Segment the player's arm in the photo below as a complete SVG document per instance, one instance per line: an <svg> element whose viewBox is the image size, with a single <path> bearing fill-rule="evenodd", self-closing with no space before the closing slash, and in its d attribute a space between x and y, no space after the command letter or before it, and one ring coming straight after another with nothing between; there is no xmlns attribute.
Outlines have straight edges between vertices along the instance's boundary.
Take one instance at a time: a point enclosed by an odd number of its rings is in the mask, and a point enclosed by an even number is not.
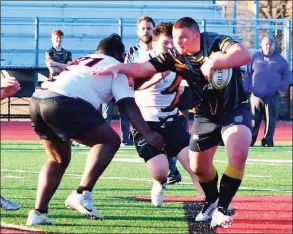
<svg viewBox="0 0 293 234"><path fill-rule="evenodd" d="M106 74L113 74L113 78L117 78L119 73L121 73L134 78L135 79L145 79L145 77L150 77L156 74L157 72L155 68L151 63L147 61L148 62L142 63L138 63L118 64L114 65L104 68L99 68L92 72L93 75Z"/></svg>
<svg viewBox="0 0 293 234"><path fill-rule="evenodd" d="M239 67L245 65L250 62L251 58L250 52L243 45L239 43L235 43L228 48L225 54L221 54L211 59L213 64L213 68L215 69L234 68Z"/></svg>
<svg viewBox="0 0 293 234"><path fill-rule="evenodd" d="M48 61L48 62L51 67L57 67L62 70L71 64L67 64L58 62L51 60Z"/></svg>
<svg viewBox="0 0 293 234"><path fill-rule="evenodd" d="M165 147L165 142L161 135L156 132L153 132L149 127L147 123L145 122L137 105L134 98L124 98L118 101L117 103L119 110L119 112L125 115L133 126L136 129L145 137L149 144L158 149L164 149Z"/></svg>
<svg viewBox="0 0 293 234"><path fill-rule="evenodd" d="M153 146L159 149L164 149L165 143L162 137L158 133L152 132L147 123L145 122L139 109L135 102L134 95L133 87L133 83L130 83L125 75L119 73L119 78L113 79L112 84L112 94L115 99L118 106L120 112L126 116L130 122L141 134L145 136L146 140Z"/></svg>
<svg viewBox="0 0 293 234"><path fill-rule="evenodd" d="M223 54L219 54L219 56L215 56L211 59L213 64L213 68L216 69L234 68L239 67L245 65L249 63L251 59L251 56L249 50L242 45L242 44L228 36L224 35L218 35L214 43L214 47L216 47L216 50L219 50L223 52Z"/></svg>
<svg viewBox="0 0 293 234"><path fill-rule="evenodd" d="M118 73L122 73L134 78L135 79L144 79L147 77L151 77L155 75L156 73L160 72L164 72L170 70L174 70L174 65L175 61L174 59L169 52L165 52L167 53L160 54L159 56L153 58L146 62L142 63L137 63L119 64L113 65L109 67L103 68L99 68L93 71L92 75L105 74L112 74L114 78L117 78L118 74Z"/></svg>
<svg viewBox="0 0 293 234"><path fill-rule="evenodd" d="M165 78L170 72L171 71L166 71L168 72L158 73L154 75L154 76L149 79L145 80L136 80L135 83L135 90L143 90L148 88L154 85L160 81L160 80ZM143 82L140 82L141 81Z"/></svg>
<svg viewBox="0 0 293 234"><path fill-rule="evenodd" d="M223 35L218 35L215 39L213 45L213 49L216 51L221 51L225 53L216 55L211 58L206 59L200 69L205 78L211 83L211 78L215 70L219 69L234 68L240 67L250 62L251 58L250 52L241 44L231 38L231 37Z"/></svg>

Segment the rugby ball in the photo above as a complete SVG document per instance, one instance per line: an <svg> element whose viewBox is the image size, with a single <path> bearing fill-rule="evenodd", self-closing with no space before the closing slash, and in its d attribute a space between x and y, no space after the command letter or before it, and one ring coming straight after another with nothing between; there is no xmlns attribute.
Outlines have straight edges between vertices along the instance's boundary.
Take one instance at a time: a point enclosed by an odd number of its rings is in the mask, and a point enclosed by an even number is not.
<svg viewBox="0 0 293 234"><path fill-rule="evenodd" d="M220 90L226 87L229 83L231 79L233 70L232 68L229 68L225 69L219 69L215 70L211 80L212 85L214 89ZM215 56L215 54L222 54L222 52L218 51L211 56L209 57Z"/></svg>

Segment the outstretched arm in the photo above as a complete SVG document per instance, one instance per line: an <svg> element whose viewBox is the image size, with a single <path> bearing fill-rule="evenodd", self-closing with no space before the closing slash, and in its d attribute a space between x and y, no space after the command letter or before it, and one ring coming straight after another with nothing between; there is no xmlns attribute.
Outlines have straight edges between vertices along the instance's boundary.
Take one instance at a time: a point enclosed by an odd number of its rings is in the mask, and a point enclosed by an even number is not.
<svg viewBox="0 0 293 234"><path fill-rule="evenodd" d="M91 73L94 75L107 74L113 74L114 78L117 78L119 72L120 73L121 73L134 78L135 79L144 79L147 77L151 77L157 73L157 72L154 66L149 62L144 62L146 63L137 63L119 64L113 65L109 67L103 68L99 68Z"/></svg>
<svg viewBox="0 0 293 234"><path fill-rule="evenodd" d="M162 79L163 79L170 74L170 71L166 71L168 72L158 73L154 75L154 76L149 79L145 81L140 82L140 80L135 81L135 90L143 90L148 88L154 85L160 81Z"/></svg>

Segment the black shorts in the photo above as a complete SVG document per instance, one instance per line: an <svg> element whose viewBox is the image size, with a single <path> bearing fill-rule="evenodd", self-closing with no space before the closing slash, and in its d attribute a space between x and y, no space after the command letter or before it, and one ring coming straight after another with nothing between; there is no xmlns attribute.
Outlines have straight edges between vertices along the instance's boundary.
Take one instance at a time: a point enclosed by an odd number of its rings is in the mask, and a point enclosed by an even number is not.
<svg viewBox="0 0 293 234"><path fill-rule="evenodd" d="M176 116L173 121L166 122L165 124L158 122L147 122L153 132L154 131L160 133L166 142L166 146L165 150L159 150L155 148L148 144L145 138L135 129L132 131L134 144L139 155L146 162L152 158L160 154L165 154L169 158L179 155L178 154L181 150L189 145L190 136L184 124L186 120L184 116Z"/></svg>
<svg viewBox="0 0 293 234"><path fill-rule="evenodd" d="M195 117L191 133L190 144L190 150L197 152L204 151L217 145L221 142L221 133L222 127L232 125L244 125L251 129L251 119L252 119L251 115L250 106L247 104L241 104L232 112L226 115L219 116L213 117L195 116Z"/></svg>
<svg viewBox="0 0 293 234"><path fill-rule="evenodd" d="M32 126L35 132L39 135L41 139L66 141L72 139L83 134L83 133L92 131L101 125L105 123L105 121L100 112L93 107L90 103L82 99L68 97L44 90L36 90L31 99L30 104L30 117L32 122Z"/></svg>
<svg viewBox="0 0 293 234"><path fill-rule="evenodd" d="M194 107L193 104L194 104L193 97L192 89L190 87L186 86L184 89L184 90L181 96L180 95L180 99L179 102L177 106L179 110L189 110L193 108Z"/></svg>

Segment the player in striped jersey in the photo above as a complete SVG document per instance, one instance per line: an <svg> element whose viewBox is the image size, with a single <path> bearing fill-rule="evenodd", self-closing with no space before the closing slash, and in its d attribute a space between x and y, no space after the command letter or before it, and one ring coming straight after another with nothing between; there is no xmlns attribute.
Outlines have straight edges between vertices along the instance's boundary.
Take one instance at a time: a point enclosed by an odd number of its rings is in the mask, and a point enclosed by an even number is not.
<svg viewBox="0 0 293 234"><path fill-rule="evenodd" d="M139 43L129 48L125 59L125 63L142 62L146 61L150 59L150 54L153 53L152 48L153 48L152 37L153 30L155 26L155 22L154 21L151 17L147 16L142 16L144 17L139 18L137 24L137 34L139 39ZM174 156L169 158L169 172L167 180L167 184L172 184L176 183L181 182L181 175L176 165L176 156L175 158Z"/></svg>
<svg viewBox="0 0 293 234"><path fill-rule="evenodd" d="M178 159L187 172L191 175L194 185L204 198L204 194L199 184L196 176L191 170L189 163L188 148L190 136L185 126L185 117L179 114L177 106L180 96L178 92L181 80L181 77L177 76L176 73L167 71L167 72L157 74L150 79L144 80L135 80L134 84L135 88L135 99L145 121L149 124L150 128L160 133L166 142L166 146L165 150L160 150L156 149L146 142L145 137L140 134L137 130L133 129L134 142L138 153L146 162L154 181L151 193L151 197L152 203L156 206L162 206L164 199L164 193L166 186L167 178L169 170L168 158L172 157L176 155ZM144 58L140 57L140 62L144 62L166 50L173 47L172 36L172 23L161 23L153 30L153 50L146 53Z"/></svg>

